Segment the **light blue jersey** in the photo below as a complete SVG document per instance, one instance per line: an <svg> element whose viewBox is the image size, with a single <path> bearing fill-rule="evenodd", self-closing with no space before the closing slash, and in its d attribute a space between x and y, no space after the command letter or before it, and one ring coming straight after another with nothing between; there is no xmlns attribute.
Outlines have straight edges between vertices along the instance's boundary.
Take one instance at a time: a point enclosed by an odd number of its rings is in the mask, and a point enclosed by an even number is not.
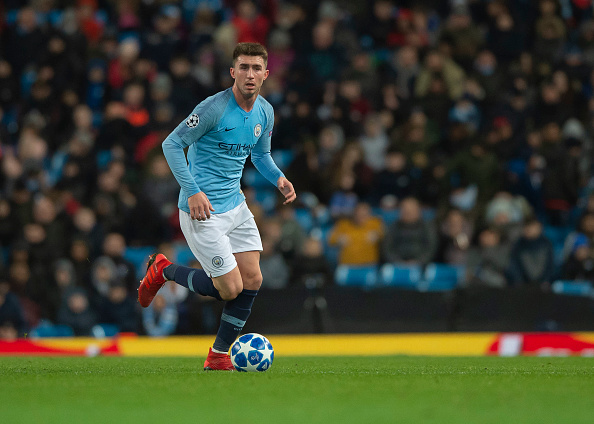
<svg viewBox="0 0 594 424"><path fill-rule="evenodd" d="M258 96L251 111L247 112L236 103L231 87L206 99L199 104L185 121L181 122L173 132L163 142L163 151L170 167L181 188L178 204L179 208L190 214L187 198L201 191L206 194L217 214L226 212L238 206L245 198L240 189L240 181L246 159L251 153L251 160L260 173L274 185L283 174L274 163L270 155L271 138L274 121L273 107L263 97ZM188 146L187 163L183 151Z"/></svg>

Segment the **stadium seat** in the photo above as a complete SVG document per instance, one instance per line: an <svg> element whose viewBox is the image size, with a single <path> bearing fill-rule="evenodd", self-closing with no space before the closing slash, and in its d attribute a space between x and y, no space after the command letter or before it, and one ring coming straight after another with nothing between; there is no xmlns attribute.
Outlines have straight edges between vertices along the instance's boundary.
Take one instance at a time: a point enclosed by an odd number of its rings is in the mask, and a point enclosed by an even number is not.
<svg viewBox="0 0 594 424"><path fill-rule="evenodd" d="M260 204L263 209L265 213L270 213L274 211L276 204L278 198L279 200L280 193L278 193L276 189L270 185L270 189L261 188L255 191L255 200Z"/></svg>
<svg viewBox="0 0 594 424"><path fill-rule="evenodd" d="M378 268L375 266L364 266L340 265L335 269L335 278L336 284L340 286L363 287L371 288L375 286L377 281Z"/></svg>
<svg viewBox="0 0 594 424"><path fill-rule="evenodd" d="M561 266L563 261L563 257L565 244L565 240L570 233L571 229L564 227L560 227L548 225L545 225L543 229L543 233L551 242L553 246L554 261L556 266Z"/></svg>
<svg viewBox="0 0 594 424"><path fill-rule="evenodd" d="M389 286L407 288L415 289L416 288L421 279L422 271L421 266L417 265L394 264L390 263L383 265L380 269L380 281L382 285Z"/></svg>
<svg viewBox="0 0 594 424"><path fill-rule="evenodd" d="M557 294L566 295L577 296L590 297L590 296L594 297L594 288L591 282L586 280L556 280L552 285L552 291Z"/></svg>
<svg viewBox="0 0 594 424"><path fill-rule="evenodd" d="M29 337L34 338L59 337L74 337L74 331L70 326L61 324L57 325L52 324L48 322L43 322L29 332Z"/></svg>
<svg viewBox="0 0 594 424"><path fill-rule="evenodd" d="M271 155L274 161L279 168L284 171L289 167L292 162L294 158L294 152L288 149L281 149L272 151Z"/></svg>
<svg viewBox="0 0 594 424"><path fill-rule="evenodd" d="M303 208L296 208L294 211L296 220L305 232L309 232L313 227L315 223L314 219L309 209Z"/></svg>
<svg viewBox="0 0 594 424"><path fill-rule="evenodd" d="M119 327L113 324L109 324L101 323L103 324L98 324L94 326L91 330L92 336L96 338L104 338L115 337L119 332Z"/></svg>
<svg viewBox="0 0 594 424"><path fill-rule="evenodd" d="M420 291L445 291L454 289L457 286L461 272L458 266L440 263L431 263L426 266L422 281L420 282L418 287Z"/></svg>
<svg viewBox="0 0 594 424"><path fill-rule="evenodd" d="M244 184L250 187L255 189L262 188L270 188L271 184L261 173L254 168L249 168L245 167L242 180Z"/></svg>
<svg viewBox="0 0 594 424"><path fill-rule="evenodd" d="M175 248L175 262L185 266L189 266L190 262L196 259L194 255L188 246L183 244L178 244Z"/></svg>

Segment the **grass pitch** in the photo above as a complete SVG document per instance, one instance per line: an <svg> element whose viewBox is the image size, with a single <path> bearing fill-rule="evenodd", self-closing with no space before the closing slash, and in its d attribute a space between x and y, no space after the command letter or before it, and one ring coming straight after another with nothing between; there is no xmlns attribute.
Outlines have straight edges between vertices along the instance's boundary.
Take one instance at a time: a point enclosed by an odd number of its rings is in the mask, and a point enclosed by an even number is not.
<svg viewBox="0 0 594 424"><path fill-rule="evenodd" d="M388 357L277 357L271 369L264 373L223 373L200 371L203 361L196 358L123 358L119 357L75 358L0 358L0 422L8 424L33 423L250 423L441 423L573 423L594 423L594 358L503 358L491 357L449 358L392 356Z"/></svg>

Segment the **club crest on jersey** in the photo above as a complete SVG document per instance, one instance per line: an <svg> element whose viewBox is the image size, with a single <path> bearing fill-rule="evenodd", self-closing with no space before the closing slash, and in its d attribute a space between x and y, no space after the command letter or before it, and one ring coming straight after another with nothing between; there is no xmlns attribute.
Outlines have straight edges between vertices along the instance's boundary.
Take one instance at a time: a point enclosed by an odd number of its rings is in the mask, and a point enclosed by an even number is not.
<svg viewBox="0 0 594 424"><path fill-rule="evenodd" d="M255 137L260 137L260 136L262 132L262 128L261 124L257 123L254 129L254 133Z"/></svg>
<svg viewBox="0 0 594 424"><path fill-rule="evenodd" d="M191 128L197 127L199 124L199 118L198 114L192 114L185 122L188 127Z"/></svg>
<svg viewBox="0 0 594 424"><path fill-rule="evenodd" d="M213 266L217 268L220 268L223 264L224 263L223 258L219 256L215 256L214 258L213 256L212 262Z"/></svg>

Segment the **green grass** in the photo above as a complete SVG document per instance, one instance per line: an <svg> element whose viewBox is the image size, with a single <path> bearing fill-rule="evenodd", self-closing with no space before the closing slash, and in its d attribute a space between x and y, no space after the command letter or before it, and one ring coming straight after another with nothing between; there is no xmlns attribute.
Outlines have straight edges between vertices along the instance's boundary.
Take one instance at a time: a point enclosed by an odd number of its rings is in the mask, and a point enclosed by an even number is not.
<svg viewBox="0 0 594 424"><path fill-rule="evenodd" d="M375 423L539 423L594 423L594 358L436 358L395 356L371 358L338 357L276 358L272 368L267 373L208 373L200 370L202 361L195 358L0 358L0 422L7 424L32 423L257 423Z"/></svg>

